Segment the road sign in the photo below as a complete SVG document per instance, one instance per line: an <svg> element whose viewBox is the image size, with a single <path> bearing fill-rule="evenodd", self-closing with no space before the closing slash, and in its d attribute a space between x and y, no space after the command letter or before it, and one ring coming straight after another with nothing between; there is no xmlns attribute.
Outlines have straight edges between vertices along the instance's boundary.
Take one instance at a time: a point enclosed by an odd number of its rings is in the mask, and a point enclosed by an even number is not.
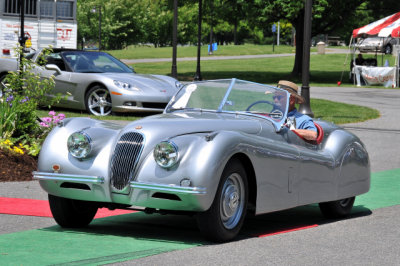
<svg viewBox="0 0 400 266"><path fill-rule="evenodd" d="M275 33L276 31L276 24L273 24L272 27L272 32Z"/></svg>

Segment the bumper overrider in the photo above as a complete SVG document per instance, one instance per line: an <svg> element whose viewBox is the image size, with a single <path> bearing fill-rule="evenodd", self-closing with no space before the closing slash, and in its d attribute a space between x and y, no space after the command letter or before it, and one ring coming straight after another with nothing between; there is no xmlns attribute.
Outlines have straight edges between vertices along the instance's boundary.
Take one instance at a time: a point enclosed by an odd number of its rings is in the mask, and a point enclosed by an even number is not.
<svg viewBox="0 0 400 266"><path fill-rule="evenodd" d="M91 201L99 201L133 205L152 208L172 210L199 211L205 210L203 198L208 194L206 188L202 187L187 187L171 184L163 184L139 182L130 180L129 185L131 192L125 195L111 192L110 184L106 184L104 177L100 176L78 175L60 173L40 172L35 171L32 178L40 181L43 188L50 194L62 197ZM86 185L86 189L82 189L81 185ZM112 195L110 197L104 196L108 194ZM100 189L103 193L98 193Z"/></svg>

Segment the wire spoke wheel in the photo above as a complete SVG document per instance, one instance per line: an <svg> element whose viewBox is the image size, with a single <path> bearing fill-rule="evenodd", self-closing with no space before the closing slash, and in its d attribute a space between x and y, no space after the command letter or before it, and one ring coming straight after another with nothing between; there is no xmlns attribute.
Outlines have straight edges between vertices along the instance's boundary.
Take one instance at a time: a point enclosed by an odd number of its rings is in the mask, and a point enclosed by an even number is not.
<svg viewBox="0 0 400 266"><path fill-rule="evenodd" d="M243 199L244 191L244 186L242 178L236 173L234 173L227 178L223 186L221 195L221 199L220 214L222 222L225 228L230 229L234 228L240 220L241 216L243 212L244 203Z"/></svg>
<svg viewBox="0 0 400 266"><path fill-rule="evenodd" d="M200 230L207 239L212 241L221 242L228 241L236 237L242 227L246 213L248 197L248 184L246 171L241 162L237 159L231 159L225 167L223 172L212 204L208 210L197 214L197 223Z"/></svg>

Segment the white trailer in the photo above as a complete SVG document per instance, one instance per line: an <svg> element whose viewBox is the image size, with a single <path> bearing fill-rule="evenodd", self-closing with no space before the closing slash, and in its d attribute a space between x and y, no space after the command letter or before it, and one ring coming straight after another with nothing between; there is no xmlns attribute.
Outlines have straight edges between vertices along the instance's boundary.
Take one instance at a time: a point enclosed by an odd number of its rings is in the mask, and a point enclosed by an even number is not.
<svg viewBox="0 0 400 266"><path fill-rule="evenodd" d="M24 31L27 38L27 47L32 46L28 49L34 49L43 48L51 46L55 48L68 48L77 49L77 31L76 10L77 0L25 0L25 16ZM10 57L14 56L13 48L17 46L20 35L20 17L19 0L0 0L0 57Z"/></svg>

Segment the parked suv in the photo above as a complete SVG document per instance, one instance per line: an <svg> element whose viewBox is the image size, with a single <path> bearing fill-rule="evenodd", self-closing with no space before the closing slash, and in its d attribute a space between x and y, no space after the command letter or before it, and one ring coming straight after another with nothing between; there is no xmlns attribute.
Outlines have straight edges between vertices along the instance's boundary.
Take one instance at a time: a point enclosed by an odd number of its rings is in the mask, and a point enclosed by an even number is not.
<svg viewBox="0 0 400 266"><path fill-rule="evenodd" d="M356 48L358 48L360 52L379 52L387 54L391 54L393 50L393 45L397 44L396 43L396 39L389 37L369 37L371 38L362 39L356 44Z"/></svg>

